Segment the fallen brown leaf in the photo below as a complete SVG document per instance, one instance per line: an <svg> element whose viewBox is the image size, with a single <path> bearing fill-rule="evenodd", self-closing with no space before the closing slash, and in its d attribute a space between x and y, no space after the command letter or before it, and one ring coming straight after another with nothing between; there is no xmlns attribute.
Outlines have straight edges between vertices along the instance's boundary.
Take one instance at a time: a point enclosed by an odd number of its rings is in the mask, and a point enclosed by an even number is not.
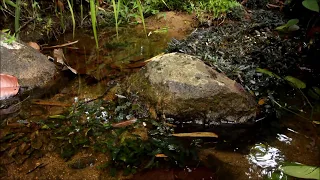
<svg viewBox="0 0 320 180"><path fill-rule="evenodd" d="M0 100L3 99L5 99L15 95L18 93L20 87L19 86L18 79L15 77L10 75L4 74L0 74Z"/></svg>
<svg viewBox="0 0 320 180"><path fill-rule="evenodd" d="M33 48L39 51L40 51L40 46L35 42L28 42L28 45Z"/></svg>
<svg viewBox="0 0 320 180"><path fill-rule="evenodd" d="M155 157L159 157L164 158L169 157L164 154L156 154Z"/></svg>
<svg viewBox="0 0 320 180"><path fill-rule="evenodd" d="M117 123L113 123L112 126L113 127L117 128L122 127L126 127L133 124L137 121L137 118L131 118L131 119Z"/></svg>
<svg viewBox="0 0 320 180"><path fill-rule="evenodd" d="M172 134L172 136L181 137L211 137L218 138L218 135L212 132L193 132L191 133L178 133Z"/></svg>

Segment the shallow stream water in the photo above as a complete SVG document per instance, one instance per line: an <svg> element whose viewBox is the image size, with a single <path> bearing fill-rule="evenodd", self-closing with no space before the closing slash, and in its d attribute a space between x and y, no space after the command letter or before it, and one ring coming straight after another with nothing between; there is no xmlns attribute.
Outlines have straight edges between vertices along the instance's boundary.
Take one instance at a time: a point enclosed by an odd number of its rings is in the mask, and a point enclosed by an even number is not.
<svg viewBox="0 0 320 180"><path fill-rule="evenodd" d="M266 119L257 123L239 137L232 139L224 138L212 141L207 139L204 145L204 149L200 151L201 165L186 166L182 168L162 169L156 169L144 171L128 178L135 179L233 179L237 180L254 179L263 179L271 176L282 162L296 162L319 167L319 127L311 122L292 114L287 114L278 119ZM94 51L95 43L91 35L84 32L78 32L74 39L71 34L67 34L52 44L61 44L69 41L80 40L77 44L69 47L63 48L67 63L80 74L74 75L70 72L64 74L69 77L61 84L55 92L48 93L45 97L31 104L24 104L19 116L11 119L8 122L18 135L20 126L15 122L30 121L37 121L45 119L49 116L59 114L67 110L74 101L80 99L91 99L96 98L105 92L110 82L119 81L145 65L144 61L163 52L172 36L165 31L159 32L154 32L147 38L142 29L122 28L117 39L114 30L106 30L99 37L100 46L98 53ZM97 169L97 165L91 165L83 169L71 169L65 165L64 160L50 150L46 150L27 157L20 163L8 158L7 154L21 148L17 143L10 144L14 146L1 149L1 179L110 179L107 173ZM74 157L80 157L84 155L96 158L100 162L108 158L102 154L93 153L85 149ZM45 163L43 167L29 173L38 163ZM6 137L5 132L7 128L2 128L1 138ZM46 49L44 53L50 54L52 49ZM313 119L320 119L320 116L315 114ZM50 141L49 138L43 141Z"/></svg>

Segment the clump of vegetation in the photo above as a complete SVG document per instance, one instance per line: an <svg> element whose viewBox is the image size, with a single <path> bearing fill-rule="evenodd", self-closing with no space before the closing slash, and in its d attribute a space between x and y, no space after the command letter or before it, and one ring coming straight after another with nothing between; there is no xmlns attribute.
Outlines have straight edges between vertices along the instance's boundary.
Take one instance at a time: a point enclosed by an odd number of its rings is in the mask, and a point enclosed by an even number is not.
<svg viewBox="0 0 320 180"><path fill-rule="evenodd" d="M200 20L207 18L208 16L212 16L212 19L223 17L234 9L242 6L234 0L204 0L198 1L190 0L186 1L176 0L171 1L159 0L147 0L143 1L137 0L133 1L127 0L118 1L114 0L109 0L101 1L97 4L94 0L86 1L72 1L72 0L65 2L59 0L54 2L46 1L41 2L33 1L31 3L24 0L18 1L15 3L9 0L5 0L0 6L5 17L15 14L15 33L17 37L22 29L31 24L35 27L37 26L42 26L39 30L43 31L44 34L57 36L59 32L63 32L72 25L73 33L74 33L77 26L83 26L86 19L90 19L86 14L91 16L91 23L96 41L97 45L97 26L99 23L99 18L95 17L100 14L114 14L115 22L114 21L116 27L123 23L142 22L145 28L144 19L145 16L156 14L160 11L171 10L178 10L196 13ZM55 29L53 24L58 24L60 20L60 29ZM0 27L12 29L11 27ZM68 18L70 15L72 21ZM55 14L50 13L55 11ZM7 21L4 18L3 21Z"/></svg>
<svg viewBox="0 0 320 180"><path fill-rule="evenodd" d="M315 94L313 89L312 93L308 93L310 88L300 85L296 79L301 71L299 67L306 67L316 70L315 67L310 67L305 59L302 55L304 50L298 51L300 42L302 37L296 37L296 39L283 39L279 36L275 36L271 33L278 26L283 24L282 16L280 14L267 12L263 10L252 11L252 22L249 23L244 21L232 24L225 24L219 27L205 29L194 32L187 39L180 41L174 40L169 44L168 52L174 52L176 51L200 57L210 65L219 71L224 73L232 79L236 80L243 85L244 88L255 96L264 110L266 116L271 115L271 116L283 114L284 104L292 98L299 96L304 103L298 103L290 104L290 110L298 113L302 108L306 111L310 111L311 104L316 104L318 101L314 98L314 103L310 102L310 98L306 98L304 94ZM306 77L313 80L306 83L311 87L319 88L319 74L312 70L309 73L304 71ZM277 75L267 76L257 68L266 69ZM288 84L299 84L295 86L288 86ZM310 119L308 114L305 118ZM292 97L287 95L292 93ZM279 108L271 108L274 106Z"/></svg>
<svg viewBox="0 0 320 180"><path fill-rule="evenodd" d="M120 96L117 102L107 102L102 100L94 103L80 102L72 108L70 113L63 115L52 116L42 124L43 129L51 129L51 137L59 141L61 157L67 160L73 156L79 149L86 147L92 147L96 151L108 153L112 160L100 168L106 168L110 170L110 173L114 174L116 170L124 170L125 174L135 173L140 169L160 166L159 161L164 158L156 158L156 154L165 154L166 158L170 162L183 166L186 160L197 159L196 146L196 141L191 142L183 142L171 136L173 132L173 128L164 124L158 122L149 118L149 115L145 107L137 103L137 97L125 98ZM136 120L132 121L133 118L137 118Z"/></svg>

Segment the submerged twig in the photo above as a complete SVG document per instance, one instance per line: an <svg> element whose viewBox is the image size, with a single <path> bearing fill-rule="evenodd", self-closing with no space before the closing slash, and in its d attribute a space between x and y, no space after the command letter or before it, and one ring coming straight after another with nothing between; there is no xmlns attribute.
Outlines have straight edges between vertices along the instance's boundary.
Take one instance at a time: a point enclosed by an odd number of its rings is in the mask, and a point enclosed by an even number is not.
<svg viewBox="0 0 320 180"><path fill-rule="evenodd" d="M302 116L295 112L285 107L284 107L279 103L272 98L270 97L268 98L272 100L272 102L273 102L281 108L282 108L287 111L292 113L304 119L309 120L311 120L307 118L303 116Z"/></svg>
<svg viewBox="0 0 320 180"><path fill-rule="evenodd" d="M49 164L47 163L48 164L41 163L39 164L32 169L27 172L26 174L28 174L34 171L39 168L41 168Z"/></svg>
<svg viewBox="0 0 320 180"><path fill-rule="evenodd" d="M41 105L54 106L58 106L67 107L72 106L71 104L58 102L53 101L49 101L37 100L38 99L34 100L31 102L32 104Z"/></svg>
<svg viewBox="0 0 320 180"><path fill-rule="evenodd" d="M55 48L59 48L71 45L78 43L79 40L77 40L75 41L66 43L59 45L51 46L47 47L43 47L43 49L50 49Z"/></svg>

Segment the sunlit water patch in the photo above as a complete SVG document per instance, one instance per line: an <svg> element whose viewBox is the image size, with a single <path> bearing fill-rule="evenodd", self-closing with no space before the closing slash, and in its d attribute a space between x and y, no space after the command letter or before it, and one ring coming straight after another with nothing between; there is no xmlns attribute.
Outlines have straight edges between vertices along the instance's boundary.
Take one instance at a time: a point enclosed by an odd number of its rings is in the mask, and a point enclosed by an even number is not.
<svg viewBox="0 0 320 180"><path fill-rule="evenodd" d="M260 143L255 145L250 149L250 154L246 156L250 164L252 164L252 168L251 166L248 173L247 174L250 179L251 173L256 173L258 169L259 168L263 169L262 170L258 177L262 177L273 171L278 167L280 163L284 161L284 156L280 151L279 149L270 146L265 144Z"/></svg>

